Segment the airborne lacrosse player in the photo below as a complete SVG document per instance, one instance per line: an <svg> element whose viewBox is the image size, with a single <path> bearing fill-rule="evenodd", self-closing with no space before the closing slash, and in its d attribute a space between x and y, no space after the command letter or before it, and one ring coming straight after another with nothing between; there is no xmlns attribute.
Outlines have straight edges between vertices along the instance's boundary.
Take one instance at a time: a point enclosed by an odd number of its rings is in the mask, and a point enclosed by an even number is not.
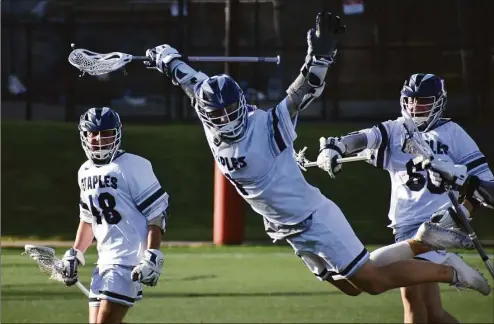
<svg viewBox="0 0 494 324"><path fill-rule="evenodd" d="M447 97L444 80L432 74L413 74L406 80L402 89L400 102L403 116L397 119L383 122L372 128L361 130L339 138L331 137L323 140L318 158L318 166L333 176L341 170L342 165L335 161L339 158L370 149L376 158L370 163L389 172L392 190L388 215L396 242L401 246L401 253L390 252L389 247L385 247L372 253L370 258L379 265L414 256L436 263L443 263L455 254L440 251L431 251L422 241L435 247L446 248L473 248L473 244L465 233L444 230L439 231L428 222L431 218L443 224L452 220L449 214L451 202L443 187L435 185L426 171L420 158L407 152L405 148L406 141L405 122L412 120L438 159L467 165L468 174L484 180L492 180L493 176L483 155L474 141L460 126L449 119L442 118L446 107ZM440 292L437 283L424 283L420 285L401 288L401 293L405 312L404 323L430 322L437 323L458 321L442 308ZM472 211L473 199L466 202L462 207L467 215ZM443 210L438 214L433 214L439 210Z"/></svg>
<svg viewBox="0 0 494 324"><path fill-rule="evenodd" d="M293 155L293 142L296 138L295 128L299 111L307 108L324 90L326 73L334 61L338 41L347 27L340 24L340 19L328 13L318 13L315 29L310 29L307 36L308 52L300 74L287 90L287 96L275 107L266 111L259 109L250 109L240 87L229 75L208 76L195 70L182 60L177 50L168 45L161 45L148 50L146 54L151 61L149 66L171 77L173 83L180 86L191 99L194 108L202 123L209 146L219 168L255 212L263 217L268 235L275 240L286 239L306 265L319 279L330 282L347 294L356 295L363 291L372 294L378 294L390 289L426 282L443 282L474 289L484 294L489 294L490 288L481 274L467 265L459 258L451 257L447 266L416 260L407 260L380 267L372 263L368 252L355 234L339 208L316 188L307 183Z"/></svg>
<svg viewBox="0 0 494 324"><path fill-rule="evenodd" d="M142 284L153 286L157 284L163 265L163 255L160 251L161 236L166 226L166 211L168 204L168 195L162 188L153 171L151 163L142 157L120 150L122 131L122 126L119 115L108 107L90 109L81 115L79 129L83 149L88 159L79 169L78 176L80 191L80 222L73 247L66 252L63 258L65 284L69 286L74 285L78 279L78 265L85 265L84 254L95 237L97 242L98 260L92 275L89 298L89 323L121 323L128 309L133 306L135 301L142 299Z"/></svg>

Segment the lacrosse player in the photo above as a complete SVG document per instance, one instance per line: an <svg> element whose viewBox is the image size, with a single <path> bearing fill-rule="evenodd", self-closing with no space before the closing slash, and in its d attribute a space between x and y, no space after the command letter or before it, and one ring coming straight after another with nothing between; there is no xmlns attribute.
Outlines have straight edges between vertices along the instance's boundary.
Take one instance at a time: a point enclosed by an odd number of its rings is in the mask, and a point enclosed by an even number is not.
<svg viewBox="0 0 494 324"><path fill-rule="evenodd" d="M369 150L376 156L371 162L374 166L387 170L390 176L392 189L388 216L390 220L396 242L404 248L400 255L389 252L389 246L372 253L371 259L378 264L383 264L400 259L414 257L442 264L451 254L444 251L430 251L430 247L420 241L424 241L443 248L459 247L464 248L473 248L473 244L465 233L440 231L434 233L434 228L421 226L424 222L428 222L434 212L448 208L451 202L444 188L434 185L424 168L419 157L406 151L406 134L404 125L409 115L436 156L447 161L467 164L468 174L487 180L494 179L485 158L472 138L457 124L448 119L442 118L446 105L447 95L443 79L431 74L413 74L403 85L400 102L403 117L383 122L372 128L358 131L339 138L321 138L320 145L321 149L317 161L319 167L328 172L332 177L343 168L336 159ZM424 283L420 285L401 288L406 323L425 322L456 322L455 318L443 310L438 285L434 283ZM472 205L467 202L463 208L471 210Z"/></svg>
<svg viewBox="0 0 494 324"><path fill-rule="evenodd" d="M180 86L191 99L196 112L203 125L207 140L218 167L255 212L263 217L268 235L275 240L286 239L295 252L318 278L332 283L346 294L357 295L362 291L372 294L378 294L390 289L426 282L444 282L475 289L484 294L489 294L490 289L481 274L467 265L458 257L450 256L444 266L416 260L408 260L380 267L369 261L369 253L357 237L338 206L328 199L316 188L307 183L293 155L293 142L296 138L295 128L299 112L307 108L312 101L320 96L325 86L325 77L336 56L336 44L347 28L340 24L340 19L328 13L318 13L316 20L316 26L307 33L308 50L306 58L298 76L288 89L286 97L275 107L266 111L249 106L239 86L229 75L208 76L193 69L181 57L177 50L165 44L148 50L146 54L151 62L150 66L171 77L173 83Z"/></svg>
<svg viewBox="0 0 494 324"><path fill-rule="evenodd" d="M162 188L153 171L151 163L144 158L121 150L122 125L118 113L108 107L90 109L81 115L79 126L82 147L88 159L79 169L78 176L80 191L80 221L73 247L67 251L63 257L65 284L69 286L74 285L78 279L78 266L85 264L84 254L95 237L97 242L98 260L92 275L89 300L89 323L121 323L128 309L133 306L135 301L142 299L142 284L153 286L157 284L163 265L163 255L160 251L161 236L166 226L166 211L168 204L168 195Z"/></svg>

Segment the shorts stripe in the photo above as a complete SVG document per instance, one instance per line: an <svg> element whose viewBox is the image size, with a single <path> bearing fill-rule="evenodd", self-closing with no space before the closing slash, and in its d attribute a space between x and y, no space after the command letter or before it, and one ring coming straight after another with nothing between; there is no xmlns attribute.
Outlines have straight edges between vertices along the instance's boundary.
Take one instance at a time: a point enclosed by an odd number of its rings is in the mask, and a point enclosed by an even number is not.
<svg viewBox="0 0 494 324"><path fill-rule="evenodd" d="M358 256L342 271L340 273L336 274L337 276L346 277L349 275L353 274L353 272L357 269L355 268L366 256L369 257L369 252L368 252L365 247Z"/></svg>
<svg viewBox="0 0 494 324"><path fill-rule="evenodd" d="M135 299L130 297L115 293L108 291L100 291L100 296L102 295L108 297L107 300L123 304L127 306L133 306ZM99 299L105 299L103 298L99 297L101 298Z"/></svg>

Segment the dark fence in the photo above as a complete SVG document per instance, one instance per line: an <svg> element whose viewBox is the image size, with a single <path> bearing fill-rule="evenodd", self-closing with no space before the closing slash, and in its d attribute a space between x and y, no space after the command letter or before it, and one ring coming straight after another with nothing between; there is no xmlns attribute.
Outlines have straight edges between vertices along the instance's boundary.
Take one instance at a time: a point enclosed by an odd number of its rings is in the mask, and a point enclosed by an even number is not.
<svg viewBox="0 0 494 324"><path fill-rule="evenodd" d="M374 0L364 1L364 13L355 15L344 15L343 4L353 2L346 0L304 0L242 1L232 8L232 46L240 56L281 56L283 64L240 64L235 75L251 101L261 106L270 106L283 97L289 84L296 76L303 62L306 49L306 31L313 25L316 12L326 9L340 15L349 28L327 82L328 86L324 94L303 116L327 120L395 117L398 113L399 91L404 80L412 73L420 72L435 73L445 78L449 96L449 115L481 120L493 115L494 80L493 35L485 26L494 11L494 1L484 0L418 0L414 1ZM225 6L228 1L198 0L165 1L161 0L80 1L4 0L2 6L2 113L4 118L74 120L81 110L93 105L109 105L130 118L143 118L161 121L189 120L195 117L182 93L158 72L147 70L139 63L128 65L126 76L120 71L103 78L88 76L78 78L79 72L66 61L72 44L98 52L119 51L144 56L145 49L165 42L190 55L223 55L225 51ZM220 63L193 63L194 67L210 74L224 72L224 65ZM20 94L11 89L19 80L28 91Z"/></svg>

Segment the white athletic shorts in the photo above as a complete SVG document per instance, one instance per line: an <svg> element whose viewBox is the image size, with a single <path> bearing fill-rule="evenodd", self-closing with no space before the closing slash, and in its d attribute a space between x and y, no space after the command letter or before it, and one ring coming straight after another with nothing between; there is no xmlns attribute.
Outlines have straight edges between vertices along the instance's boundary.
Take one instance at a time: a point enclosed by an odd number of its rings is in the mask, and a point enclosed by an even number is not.
<svg viewBox="0 0 494 324"><path fill-rule="evenodd" d="M135 301L142 299L142 287L141 283L132 281L131 274L133 267L117 265L97 265L92 274L90 289L89 302L89 307L99 307L100 303L102 299L132 307Z"/></svg>
<svg viewBox="0 0 494 324"><path fill-rule="evenodd" d="M365 263L369 260L370 255L355 233L340 209L335 203L328 199L327 202L315 211L312 215L312 223L307 230L297 235L291 236L286 238L287 242L292 246L295 252L303 261L310 270L321 280L327 280L330 276L335 280L341 280L352 276Z"/></svg>

